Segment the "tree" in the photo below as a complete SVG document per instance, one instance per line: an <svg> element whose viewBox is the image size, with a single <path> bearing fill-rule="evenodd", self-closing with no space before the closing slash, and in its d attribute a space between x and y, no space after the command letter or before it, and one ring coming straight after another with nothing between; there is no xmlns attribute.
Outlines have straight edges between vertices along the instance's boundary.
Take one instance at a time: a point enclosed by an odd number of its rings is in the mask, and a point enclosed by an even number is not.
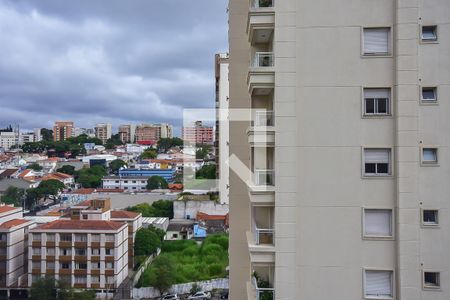
<svg viewBox="0 0 450 300"><path fill-rule="evenodd" d="M143 255L149 256L150 255L156 253L157 249L161 247L161 240L159 236L152 230L147 228L142 228L137 231L135 240L134 249L134 255L138 256Z"/></svg>
<svg viewBox="0 0 450 300"><path fill-rule="evenodd" d="M41 131L42 140L45 141L53 141L53 130L50 129L42 128Z"/></svg>
<svg viewBox="0 0 450 300"><path fill-rule="evenodd" d="M27 166L27 169L31 169L35 171L40 171L44 168L43 167L39 165L40 164L34 162Z"/></svg>
<svg viewBox="0 0 450 300"><path fill-rule="evenodd" d="M90 168L85 168L78 171L75 173L76 182L80 183L84 188L95 188L100 187L102 182L101 181L102 177L107 175L106 169L103 166L97 165Z"/></svg>
<svg viewBox="0 0 450 300"><path fill-rule="evenodd" d="M22 206L22 202L25 198L25 190L23 189L12 186L9 186L6 190L3 196L1 196L1 202L2 202L6 204L12 204L15 206Z"/></svg>
<svg viewBox="0 0 450 300"><path fill-rule="evenodd" d="M35 206L39 199L43 197L42 192L37 188L31 188L26 191L25 206L26 209L31 209Z"/></svg>
<svg viewBox="0 0 450 300"><path fill-rule="evenodd" d="M163 177L159 176L153 176L149 178L147 182L147 189L151 190L156 189L166 189L168 188L168 184L166 180Z"/></svg>
<svg viewBox="0 0 450 300"><path fill-rule="evenodd" d="M155 150L151 149L148 149L144 151L140 156L141 159L155 159L157 156L157 152Z"/></svg>
<svg viewBox="0 0 450 300"><path fill-rule="evenodd" d="M70 165L63 165L62 167L57 169L57 172L59 172L70 175L75 175L76 171L75 172L75 167Z"/></svg>
<svg viewBox="0 0 450 300"><path fill-rule="evenodd" d="M59 192L60 192L66 187L63 183L58 180L54 179L48 179L50 180L45 180L40 183L38 187L38 188L44 196L57 196Z"/></svg>
<svg viewBox="0 0 450 300"><path fill-rule="evenodd" d="M112 173L117 174L120 168L121 168L127 165L126 162L120 159L117 159L110 162L109 167Z"/></svg>
<svg viewBox="0 0 450 300"><path fill-rule="evenodd" d="M177 137L173 137L175 138L162 138L158 140L157 145L158 152L162 153L167 152L170 148L178 146L180 147L183 146L183 140Z"/></svg>
<svg viewBox="0 0 450 300"><path fill-rule="evenodd" d="M168 290L175 282L176 276L176 270L175 265L169 257L165 256L158 256L154 261L152 265L153 270L154 271L150 273L149 280L150 285L158 289L160 292L162 294Z"/></svg>
<svg viewBox="0 0 450 300"><path fill-rule="evenodd" d="M204 165L201 169L196 172L196 178L199 179L216 179L216 165L212 164L210 165Z"/></svg>
<svg viewBox="0 0 450 300"><path fill-rule="evenodd" d="M171 219L173 218L173 202L169 200L159 200L152 203L151 205L147 203L143 203L127 208L128 211L132 211L134 212L141 213L143 217L167 217ZM161 234L157 229L153 230L161 237ZM162 237L164 237L164 231Z"/></svg>
<svg viewBox="0 0 450 300"><path fill-rule="evenodd" d="M123 145L123 143L120 138L120 135L118 134L114 134L116 135L112 135L111 138L106 141L105 145L106 149L113 149L117 146Z"/></svg>
<svg viewBox="0 0 450 300"><path fill-rule="evenodd" d="M209 145L204 145L200 147L196 150L196 158L199 159L205 160L207 158L211 148Z"/></svg>
<svg viewBox="0 0 450 300"><path fill-rule="evenodd" d="M33 281L30 292L31 298L33 300L50 300L57 299L56 296L56 289L55 282L54 278L48 277L43 277L45 278L40 278L37 280Z"/></svg>

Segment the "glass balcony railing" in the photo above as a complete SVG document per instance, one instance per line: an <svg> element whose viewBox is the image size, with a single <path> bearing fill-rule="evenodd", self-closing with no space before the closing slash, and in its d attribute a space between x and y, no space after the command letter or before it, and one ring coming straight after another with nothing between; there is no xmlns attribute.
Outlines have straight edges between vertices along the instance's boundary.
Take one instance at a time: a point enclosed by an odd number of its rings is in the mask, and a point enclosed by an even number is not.
<svg viewBox="0 0 450 300"><path fill-rule="evenodd" d="M264 282L253 277L252 280L253 285L256 291L256 300L275 300L275 289L271 287L261 287L264 286L269 286L269 284L264 284L268 282Z"/></svg>
<svg viewBox="0 0 450 300"><path fill-rule="evenodd" d="M273 52L256 52L254 58L252 67L273 67L274 65L274 57Z"/></svg>
<svg viewBox="0 0 450 300"><path fill-rule="evenodd" d="M272 169L256 169L254 172L254 181L255 185L260 186L273 186L274 184L274 170Z"/></svg>
<svg viewBox="0 0 450 300"><path fill-rule="evenodd" d="M270 7L274 7L274 0L252 0L252 8L261 8Z"/></svg>
<svg viewBox="0 0 450 300"><path fill-rule="evenodd" d="M255 229L254 235L255 233L255 241L256 245L273 245L274 243L274 230L272 229L267 229L255 228L254 231Z"/></svg>
<svg viewBox="0 0 450 300"><path fill-rule="evenodd" d="M256 111L254 117L254 126L274 126L274 112L270 110L263 110L261 111Z"/></svg>

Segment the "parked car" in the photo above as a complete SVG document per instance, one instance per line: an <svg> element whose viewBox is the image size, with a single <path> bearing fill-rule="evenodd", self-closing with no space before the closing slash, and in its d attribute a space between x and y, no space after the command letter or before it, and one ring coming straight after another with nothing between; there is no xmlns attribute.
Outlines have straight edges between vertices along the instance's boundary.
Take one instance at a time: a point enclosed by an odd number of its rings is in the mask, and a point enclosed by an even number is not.
<svg viewBox="0 0 450 300"><path fill-rule="evenodd" d="M188 300L202 300L211 299L211 293L209 292L200 291L188 297Z"/></svg>
<svg viewBox="0 0 450 300"><path fill-rule="evenodd" d="M180 300L180 299L177 294L169 294L164 296L160 299L163 300Z"/></svg>
<svg viewBox="0 0 450 300"><path fill-rule="evenodd" d="M229 292L222 292L219 299L228 299Z"/></svg>

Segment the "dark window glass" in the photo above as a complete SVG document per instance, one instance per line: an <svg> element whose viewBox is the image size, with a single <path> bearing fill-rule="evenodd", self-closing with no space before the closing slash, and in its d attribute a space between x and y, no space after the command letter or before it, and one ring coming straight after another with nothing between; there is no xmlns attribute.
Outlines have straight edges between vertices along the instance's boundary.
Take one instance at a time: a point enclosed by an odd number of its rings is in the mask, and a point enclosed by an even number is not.
<svg viewBox="0 0 450 300"><path fill-rule="evenodd" d="M437 223L437 211L431 210L424 210L423 213L423 218L424 222L429 223Z"/></svg>
<svg viewBox="0 0 450 300"><path fill-rule="evenodd" d="M367 114L371 114L375 113L375 100L372 98L367 98L365 99L366 105L366 112Z"/></svg>
<svg viewBox="0 0 450 300"><path fill-rule="evenodd" d="M376 164L372 163L366 163L365 166L365 173L369 174L373 174L376 173Z"/></svg>
<svg viewBox="0 0 450 300"><path fill-rule="evenodd" d="M385 99L378 99L378 113L383 114L387 114L388 112L388 103L387 99L383 98Z"/></svg>
<svg viewBox="0 0 450 300"><path fill-rule="evenodd" d="M378 163L377 166L377 173L380 174L387 174L388 172L388 164L386 163Z"/></svg>
<svg viewBox="0 0 450 300"><path fill-rule="evenodd" d="M430 286L439 286L439 273L435 272L426 272L425 271L424 276L425 285Z"/></svg>

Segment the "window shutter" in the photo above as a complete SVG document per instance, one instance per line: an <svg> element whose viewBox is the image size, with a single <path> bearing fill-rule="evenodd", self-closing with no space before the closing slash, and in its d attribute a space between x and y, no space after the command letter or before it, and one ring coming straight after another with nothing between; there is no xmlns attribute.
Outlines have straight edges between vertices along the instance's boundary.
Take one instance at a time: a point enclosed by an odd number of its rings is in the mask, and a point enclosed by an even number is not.
<svg viewBox="0 0 450 300"><path fill-rule="evenodd" d="M390 150L386 149L365 149L365 163L389 163L390 159Z"/></svg>
<svg viewBox="0 0 450 300"><path fill-rule="evenodd" d="M376 236L392 236L392 210L378 210L374 209L374 210L367 209L363 212L365 213L364 220L364 227L365 235Z"/></svg>
<svg viewBox="0 0 450 300"><path fill-rule="evenodd" d="M390 99L390 89L379 89L371 88L368 88L364 89L364 98L385 98Z"/></svg>
<svg viewBox="0 0 450 300"><path fill-rule="evenodd" d="M392 271L366 271L365 275L366 281L366 287L365 292L366 296L380 296L391 297L393 296L392 287Z"/></svg>
<svg viewBox="0 0 450 300"><path fill-rule="evenodd" d="M387 53L389 52L389 28L368 28L364 30L364 53L368 54Z"/></svg>

